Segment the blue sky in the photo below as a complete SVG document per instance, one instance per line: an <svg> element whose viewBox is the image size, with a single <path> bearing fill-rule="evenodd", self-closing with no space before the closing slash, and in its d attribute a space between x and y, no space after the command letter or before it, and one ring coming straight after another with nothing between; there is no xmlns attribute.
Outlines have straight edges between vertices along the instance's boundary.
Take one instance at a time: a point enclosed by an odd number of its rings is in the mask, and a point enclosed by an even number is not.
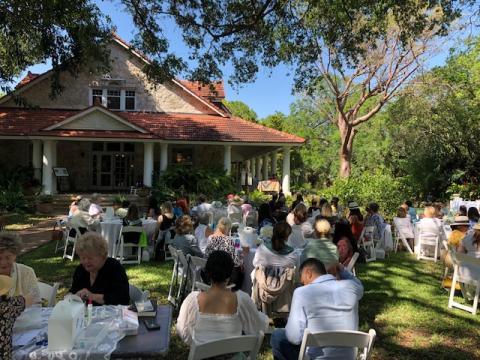
<svg viewBox="0 0 480 360"><path fill-rule="evenodd" d="M239 88L234 89L225 81L225 86L226 96L228 100L241 100L255 110L260 118L270 115L277 111L288 113L290 104L296 99L292 94L292 88L293 82L292 77L288 75L291 71L287 67L282 65L272 69L261 68L254 83L241 85ZM133 38L134 32L134 28L130 15L124 12L121 4L114 0L112 1L101 1L97 2L100 9L111 18L112 22L117 28L117 32L124 40L129 41ZM187 55L187 49L182 43L179 31L172 25L166 27L166 32L170 42L172 50L179 55ZM430 66L443 64L448 52L448 45L444 50L429 61ZM44 64L40 64L29 69L30 71L39 73L48 70L49 66ZM227 65L224 69L224 81L227 80L232 71L231 66Z"/></svg>

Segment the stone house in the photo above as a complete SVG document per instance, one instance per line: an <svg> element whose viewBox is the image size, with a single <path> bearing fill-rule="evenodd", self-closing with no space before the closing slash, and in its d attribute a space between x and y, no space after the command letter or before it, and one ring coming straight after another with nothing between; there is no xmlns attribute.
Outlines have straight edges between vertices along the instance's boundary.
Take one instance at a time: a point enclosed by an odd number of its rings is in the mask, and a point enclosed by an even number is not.
<svg viewBox="0 0 480 360"><path fill-rule="evenodd" d="M148 81L141 70L147 59L133 50L121 39L114 37L110 46L112 64L110 73L101 75L84 72L73 78L67 71L60 75L64 91L54 99L49 98L51 70L41 74L28 74L12 93L0 98L0 162L34 166L35 176L41 181L44 194L55 194L58 189L53 168L67 168L71 191L122 191L140 183L150 187L156 175L177 164L200 166L220 165L239 179L247 173L262 181L276 172L278 150L284 151L282 184L285 192L289 193L290 163L290 148L303 144L304 139L235 117L221 104L225 94L222 81L216 82L214 88L189 81L175 80L155 86ZM21 97L33 106L26 108L17 104L14 97Z"/></svg>

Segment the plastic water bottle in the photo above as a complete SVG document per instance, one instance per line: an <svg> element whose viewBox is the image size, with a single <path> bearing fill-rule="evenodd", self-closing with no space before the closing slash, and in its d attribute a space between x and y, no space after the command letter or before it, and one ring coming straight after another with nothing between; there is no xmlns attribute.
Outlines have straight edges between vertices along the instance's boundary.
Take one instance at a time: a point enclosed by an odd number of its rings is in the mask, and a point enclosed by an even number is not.
<svg viewBox="0 0 480 360"><path fill-rule="evenodd" d="M241 249L240 248L240 237L239 239L238 235L234 237L234 244L235 250Z"/></svg>

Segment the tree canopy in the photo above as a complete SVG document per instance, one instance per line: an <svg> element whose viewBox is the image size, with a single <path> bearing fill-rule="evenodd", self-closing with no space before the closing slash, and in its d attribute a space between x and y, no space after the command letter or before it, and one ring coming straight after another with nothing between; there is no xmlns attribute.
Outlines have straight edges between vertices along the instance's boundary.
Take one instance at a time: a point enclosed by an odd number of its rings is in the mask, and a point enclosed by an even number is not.
<svg viewBox="0 0 480 360"><path fill-rule="evenodd" d="M233 115L252 122L257 122L258 118L258 117L255 111L242 101L233 101L223 100L223 104L228 108Z"/></svg>

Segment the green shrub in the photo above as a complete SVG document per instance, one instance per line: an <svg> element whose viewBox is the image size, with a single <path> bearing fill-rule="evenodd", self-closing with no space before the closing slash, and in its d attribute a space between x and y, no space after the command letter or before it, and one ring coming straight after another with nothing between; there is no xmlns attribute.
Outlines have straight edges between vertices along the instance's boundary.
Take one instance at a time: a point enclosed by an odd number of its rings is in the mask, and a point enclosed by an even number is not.
<svg viewBox="0 0 480 360"><path fill-rule="evenodd" d="M466 200L475 200L480 199L480 185L471 183L467 184L455 184L455 183L450 185L446 191L446 194L450 197L452 197L454 193L455 194L459 194L460 197Z"/></svg>
<svg viewBox="0 0 480 360"><path fill-rule="evenodd" d="M405 179L393 177L387 170L378 170L374 172L364 172L360 174L353 173L348 179L338 179L329 187L318 192L320 196L329 199L335 196L339 197L341 204L346 207L348 201L356 201L360 206L364 207L370 202L375 202L379 204L381 213L387 218L392 218L396 212L396 210L405 200L409 199L411 195L408 187L406 186Z"/></svg>
<svg viewBox="0 0 480 360"><path fill-rule="evenodd" d="M236 189L234 178L226 173L221 167L203 168L193 168L185 166L175 166L170 168L161 175L159 182L154 185L154 196L161 202L161 198L171 200L178 196L199 194L203 194L212 199L221 199L230 193L234 193Z"/></svg>
<svg viewBox="0 0 480 360"><path fill-rule="evenodd" d="M0 188L0 211L10 211L24 209L25 207L25 202L21 187L18 183L12 182L5 187Z"/></svg>
<svg viewBox="0 0 480 360"><path fill-rule="evenodd" d="M249 194L248 197L250 201L254 203L254 204L257 208L263 203L268 203L271 199L271 195L264 193L258 190L255 190Z"/></svg>

